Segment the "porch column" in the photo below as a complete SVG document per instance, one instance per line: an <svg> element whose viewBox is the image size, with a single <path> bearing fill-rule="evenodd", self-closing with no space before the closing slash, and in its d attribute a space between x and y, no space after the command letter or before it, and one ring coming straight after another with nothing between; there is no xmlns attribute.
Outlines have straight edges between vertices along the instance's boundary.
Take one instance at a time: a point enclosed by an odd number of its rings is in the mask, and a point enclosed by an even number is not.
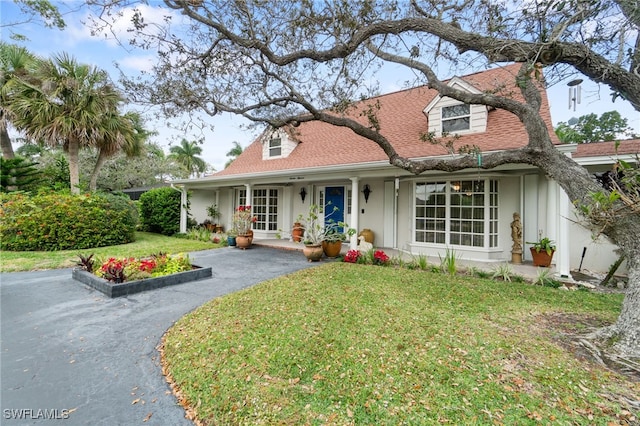
<svg viewBox="0 0 640 426"><path fill-rule="evenodd" d="M252 197L252 189L251 184L245 184L246 194L246 198L245 205L248 205L253 206Z"/></svg>
<svg viewBox="0 0 640 426"><path fill-rule="evenodd" d="M180 216L179 233L187 233L187 222L188 214L187 207L188 203L187 196L187 192L186 187L182 186L180 187L175 187L175 189L179 190L181 195L180 208Z"/></svg>
<svg viewBox="0 0 640 426"><path fill-rule="evenodd" d="M556 272L563 278L571 278L570 271L570 237L569 226L570 202L568 197L564 190L558 186L558 198L557 235L557 253L558 257L556 261Z"/></svg>
<svg viewBox="0 0 640 426"><path fill-rule="evenodd" d="M359 211L359 177L354 177L350 178L352 183L351 188L352 193L351 202L351 215L349 227L356 230L356 234L350 237L350 249L356 250L358 242L357 238Z"/></svg>

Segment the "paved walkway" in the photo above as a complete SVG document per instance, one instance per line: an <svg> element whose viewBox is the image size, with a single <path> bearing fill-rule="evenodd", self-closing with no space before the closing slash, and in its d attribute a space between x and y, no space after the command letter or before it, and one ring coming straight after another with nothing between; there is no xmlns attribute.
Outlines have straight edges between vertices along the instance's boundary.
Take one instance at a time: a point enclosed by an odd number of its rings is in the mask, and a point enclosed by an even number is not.
<svg viewBox="0 0 640 426"><path fill-rule="evenodd" d="M177 403L160 371L157 346L164 332L183 315L213 298L248 287L265 280L315 265L307 262L301 252L256 246L246 252L229 248L192 253L191 257L194 264L213 267L213 278L119 298L112 299L71 279L71 269L0 274L1 370L1 425L45 424L54 423L64 425L193 425L184 416L184 411ZM60 418L68 416L67 420L50 420L54 417Z"/></svg>

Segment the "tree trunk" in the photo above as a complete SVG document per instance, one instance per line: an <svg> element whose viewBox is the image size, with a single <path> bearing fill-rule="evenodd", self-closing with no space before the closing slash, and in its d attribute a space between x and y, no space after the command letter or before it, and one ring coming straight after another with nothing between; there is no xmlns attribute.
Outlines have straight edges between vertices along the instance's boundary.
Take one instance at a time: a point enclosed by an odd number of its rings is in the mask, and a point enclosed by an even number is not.
<svg viewBox="0 0 640 426"><path fill-rule="evenodd" d="M619 215L605 224L589 222L587 217L585 221L597 228L615 244L619 247L622 254L627 260L629 276L628 286L622 306L621 313L615 324L598 331L594 336L607 344L613 341L613 350L623 356L640 357L640 222L636 213L627 212L623 209L618 211ZM550 145L539 151L535 151L527 157L526 162L537 166L560 185L566 193L571 201L581 205L589 205L597 209L590 194L605 190L594 181L588 171Z"/></svg>
<svg viewBox="0 0 640 426"><path fill-rule="evenodd" d="M70 177L70 185L72 194L80 194L79 181L79 145L78 141L70 140L68 146L68 151L67 151L69 167Z"/></svg>
<svg viewBox="0 0 640 426"><path fill-rule="evenodd" d="M99 150L99 154L97 160L90 178L90 182L89 187L90 191L96 191L97 187L97 179L100 171L102 167L108 158L108 154L105 154L103 150Z"/></svg>
<svg viewBox="0 0 640 426"><path fill-rule="evenodd" d="M625 355L640 358L640 244L636 244L635 252L628 255L627 261L629 277L628 285L625 296L620 315L615 324L611 327L612 337L616 340L613 346L615 350Z"/></svg>
<svg viewBox="0 0 640 426"><path fill-rule="evenodd" d="M3 116L0 119L0 145L2 153L2 157L6 159L12 159L15 157L10 137L9 136L7 128L7 123Z"/></svg>

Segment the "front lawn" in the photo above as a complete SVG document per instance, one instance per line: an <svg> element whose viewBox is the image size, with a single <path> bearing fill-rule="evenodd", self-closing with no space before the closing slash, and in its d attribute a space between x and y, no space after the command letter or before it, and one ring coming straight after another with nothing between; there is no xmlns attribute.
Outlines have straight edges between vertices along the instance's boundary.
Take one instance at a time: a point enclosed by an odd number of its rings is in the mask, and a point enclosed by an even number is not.
<svg viewBox="0 0 640 426"><path fill-rule="evenodd" d="M639 419L624 402L639 400L640 384L577 358L560 342L568 329L584 331L587 326L611 323L618 316L622 295L559 290L530 285L359 264L330 263L273 280L212 301L181 319L167 332L162 350L164 365L189 413L205 424L359 425L406 424L623 424Z"/></svg>
<svg viewBox="0 0 640 426"><path fill-rule="evenodd" d="M176 253L196 251L219 247L219 245L200 241L163 236L163 235L144 232L136 232L136 242L120 245L81 250L45 251L24 251L18 252L0 251L0 272L9 272L73 267L78 262L78 253L87 254L95 253L96 257L102 258L115 257L142 257L161 252L170 253Z"/></svg>

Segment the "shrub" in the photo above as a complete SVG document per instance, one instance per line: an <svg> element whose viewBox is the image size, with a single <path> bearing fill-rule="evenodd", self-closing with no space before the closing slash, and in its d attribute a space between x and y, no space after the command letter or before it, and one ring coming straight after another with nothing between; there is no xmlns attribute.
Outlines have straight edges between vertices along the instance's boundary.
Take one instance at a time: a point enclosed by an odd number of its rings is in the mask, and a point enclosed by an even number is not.
<svg viewBox="0 0 640 426"><path fill-rule="evenodd" d="M171 236L179 232L181 193L169 187L151 189L140 196L139 202L142 230Z"/></svg>
<svg viewBox="0 0 640 426"><path fill-rule="evenodd" d="M12 251L29 251L38 250L49 251L71 249L82 249L134 242L137 219L129 200L115 195L98 194L86 195L73 195L68 193L38 194L33 196L18 194L0 194L0 249Z"/></svg>

